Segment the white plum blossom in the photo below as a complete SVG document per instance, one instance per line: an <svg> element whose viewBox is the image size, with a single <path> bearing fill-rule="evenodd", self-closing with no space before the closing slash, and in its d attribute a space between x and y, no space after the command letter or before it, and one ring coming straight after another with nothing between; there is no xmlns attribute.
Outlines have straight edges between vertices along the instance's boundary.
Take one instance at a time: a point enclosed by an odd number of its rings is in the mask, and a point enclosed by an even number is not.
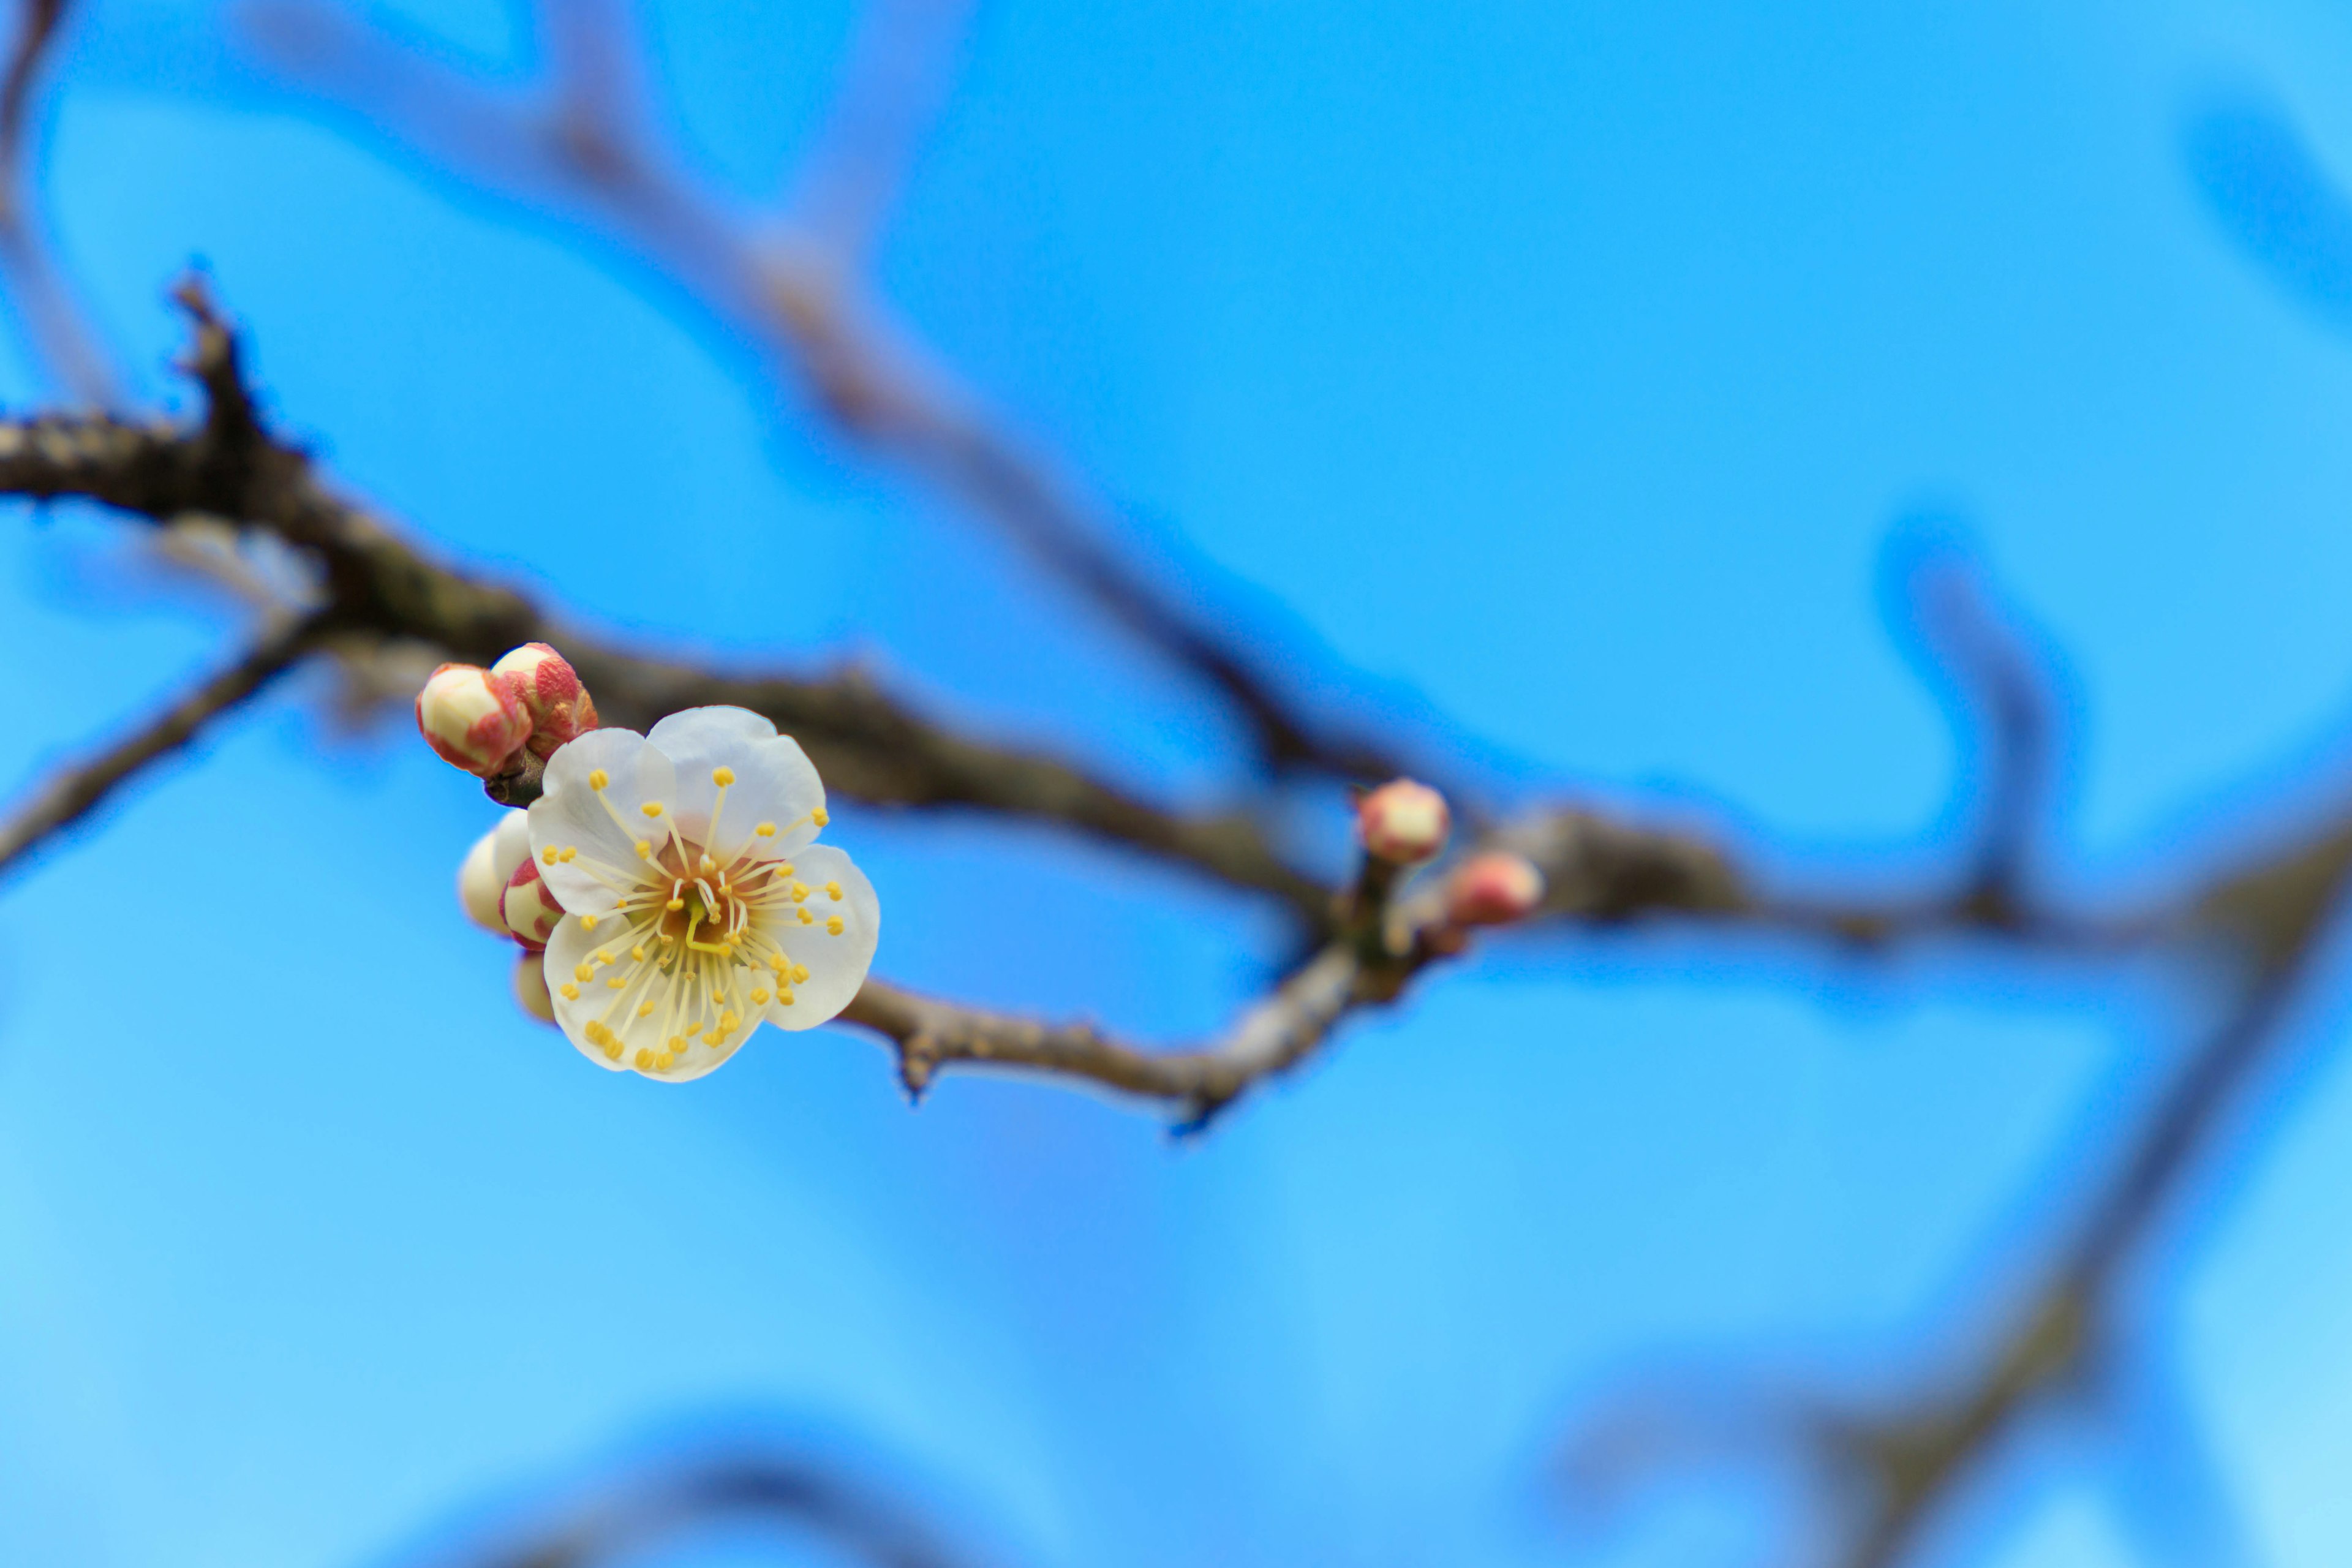
<svg viewBox="0 0 2352 1568"><path fill-rule="evenodd" d="M866 975L878 938L879 905L870 883L841 850L812 842L827 821L822 782L797 743L758 715L736 707L708 707L670 715L646 735L614 728L591 731L556 751L546 764L543 796L529 808L530 844L538 872L565 913L549 939L543 965L559 1026L596 1064L676 1083L698 1078L723 1064L761 1021L793 1031L830 1020L852 1001Z"/></svg>

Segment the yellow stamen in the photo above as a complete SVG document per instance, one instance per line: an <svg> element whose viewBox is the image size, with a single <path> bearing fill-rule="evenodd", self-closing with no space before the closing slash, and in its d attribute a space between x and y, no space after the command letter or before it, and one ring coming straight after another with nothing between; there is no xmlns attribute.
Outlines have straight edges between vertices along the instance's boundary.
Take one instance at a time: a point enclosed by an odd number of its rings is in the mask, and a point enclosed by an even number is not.
<svg viewBox="0 0 2352 1568"><path fill-rule="evenodd" d="M578 986L572 983L565 982L560 988L561 994L567 1000L576 1000L580 994Z"/></svg>
<svg viewBox="0 0 2352 1568"><path fill-rule="evenodd" d="M667 1070L673 1066L676 1059L672 1053L666 1051L655 1058L654 1065L655 1070Z"/></svg>
<svg viewBox="0 0 2352 1568"><path fill-rule="evenodd" d="M593 963L583 962L575 967L574 976L578 981L584 982L591 980L593 976Z"/></svg>
<svg viewBox="0 0 2352 1568"><path fill-rule="evenodd" d="M566 847L562 851L559 858L563 863L569 863L576 858L578 852L576 847Z"/></svg>
<svg viewBox="0 0 2352 1568"><path fill-rule="evenodd" d="M763 1005L769 1000L769 993L763 988L754 988L750 994L750 998L753 1005Z"/></svg>
<svg viewBox="0 0 2352 1568"><path fill-rule="evenodd" d="M652 852L652 847L649 841L639 840L635 843L635 849L637 857L643 859L650 858Z"/></svg>
<svg viewBox="0 0 2352 1568"><path fill-rule="evenodd" d="M714 784L722 788L732 784L735 781L735 775L731 769L722 766L716 768L712 775Z"/></svg>
<svg viewBox="0 0 2352 1568"><path fill-rule="evenodd" d="M645 1070L652 1065L655 1054L647 1047L639 1047L633 1059L635 1067L640 1070Z"/></svg>
<svg viewBox="0 0 2352 1568"><path fill-rule="evenodd" d="M807 885L795 880L791 886L791 896L793 902L798 903L804 901L810 895L811 890Z"/></svg>
<svg viewBox="0 0 2352 1568"><path fill-rule="evenodd" d="M810 815L811 819L814 825L821 828L829 824L829 816L825 809L821 806L813 810Z"/></svg>
<svg viewBox="0 0 2352 1568"><path fill-rule="evenodd" d="M794 1005L795 999L793 994L787 989L779 992L776 1000L780 1005L789 1006Z"/></svg>
<svg viewBox="0 0 2352 1568"><path fill-rule="evenodd" d="M583 929L593 931L598 924L599 917L593 914L584 914L581 917Z"/></svg>
<svg viewBox="0 0 2352 1568"><path fill-rule="evenodd" d="M544 863L551 866L556 863L559 858L559 849L551 844L541 853L541 858Z"/></svg>
<svg viewBox="0 0 2352 1568"><path fill-rule="evenodd" d="M609 781L608 773L604 769L593 769L588 776L589 787L594 791L601 791L607 787Z"/></svg>
<svg viewBox="0 0 2352 1568"><path fill-rule="evenodd" d="M828 933L837 936L843 933L845 923L843 918L837 915L828 918L825 923Z"/></svg>
<svg viewBox="0 0 2352 1568"><path fill-rule="evenodd" d="M794 984L804 983L809 979L810 972L805 966L793 964L791 978Z"/></svg>
<svg viewBox="0 0 2352 1568"><path fill-rule="evenodd" d="M636 1015L640 1018L649 1017L655 1010L655 1003L649 998L641 1003Z"/></svg>
<svg viewBox="0 0 2352 1568"><path fill-rule="evenodd" d="M844 897L842 887L838 881L827 881L824 890L831 900L838 901Z"/></svg>
<svg viewBox="0 0 2352 1568"><path fill-rule="evenodd" d="M606 1039L604 1048L608 1060L618 1060L624 1048L622 1041L615 1036Z"/></svg>
<svg viewBox="0 0 2352 1568"><path fill-rule="evenodd" d="M755 834L761 837L772 837L776 831L775 825L772 822L761 822L755 826Z"/></svg>
<svg viewBox="0 0 2352 1568"><path fill-rule="evenodd" d="M655 818L660 816L664 809L662 804L658 802L647 802L641 806L642 813L648 818Z"/></svg>

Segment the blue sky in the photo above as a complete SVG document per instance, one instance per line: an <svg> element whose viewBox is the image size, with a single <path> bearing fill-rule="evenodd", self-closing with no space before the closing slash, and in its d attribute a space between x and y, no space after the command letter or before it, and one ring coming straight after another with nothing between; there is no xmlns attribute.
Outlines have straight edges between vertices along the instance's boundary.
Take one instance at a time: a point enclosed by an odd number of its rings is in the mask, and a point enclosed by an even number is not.
<svg viewBox="0 0 2352 1568"><path fill-rule="evenodd" d="M25 1561L107 1568L336 1568L375 1562L492 1497L716 1419L773 1425L903 1480L1023 1564L1740 1563L1769 1536L1738 1487L1669 1490L1598 1540L1572 1535L1541 1502L1545 1456L1580 1400L1675 1356L1860 1364L1945 1326L2175 1043L2130 1000L1937 970L1900 979L1618 942L1520 952L1441 977L1198 1147L1171 1148L1146 1118L1055 1089L954 1079L910 1114L878 1049L845 1033L780 1038L688 1091L606 1079L511 1010L502 954L459 919L448 880L489 808L405 732L335 735L306 687L282 691L0 891L0 1527ZM1225 577L1306 685L1356 666L1402 710L1441 710L1538 782L1722 810L1780 855L1860 861L1941 828L1954 743L1880 613L1880 553L1904 518L1958 518L2063 654L2077 727L2063 824L2069 876L2126 874L2339 750L2352 635L2352 339L2318 293L2218 216L2189 129L2215 102L2259 103L2352 183L2352 11L2320 4L1134 4L1006 0L989 7L882 262L887 293L970 378L1130 512L1147 549ZM352 486L453 552L553 591L584 616L680 647L804 660L855 650L927 699L1188 799L1215 799L1221 737L1204 707L970 527L779 411L709 326L629 269L304 114L223 45L208 5L91 0L46 132L48 198L67 256L152 396L175 399L164 284L195 257L249 329L277 411ZM2337 1002L2318 998L2244 1155L2205 1186L2158 1272L2143 1357L2174 1448L2209 1453L2267 1563L2334 1564L2352 1550L2352 1097ZM912 984L1179 1037L1223 1018L1271 956L1260 913L1180 879L1039 835L842 807L836 828L888 906L880 968ZM222 656L223 619L153 588L100 587L119 525L70 509L0 531L0 659L15 675L0 772L19 786ZM811 4L649 7L661 71L712 178L764 192L807 144L853 10ZM2032 1568L2138 1563L2151 1469L2062 1433L2037 1446L1940 1544L1951 1560ZM453 50L515 60L505 7L419 0L396 13ZM73 914L138 910L131 963ZM974 920L972 887L1024 889L1020 921ZM40 388L11 356L0 389L20 405Z"/></svg>

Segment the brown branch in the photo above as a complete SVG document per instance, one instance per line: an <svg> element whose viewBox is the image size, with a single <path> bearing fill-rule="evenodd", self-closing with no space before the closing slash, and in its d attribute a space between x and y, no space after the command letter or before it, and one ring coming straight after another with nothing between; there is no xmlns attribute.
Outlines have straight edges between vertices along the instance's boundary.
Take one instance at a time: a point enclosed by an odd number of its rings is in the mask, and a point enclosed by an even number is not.
<svg viewBox="0 0 2352 1568"><path fill-rule="evenodd" d="M196 343L185 365L207 395L198 420L135 422L93 414L0 422L0 495L85 498L160 523L203 512L274 534L318 562L324 602L343 628L432 643L457 659L487 663L520 643L542 639L564 647L610 721L641 727L688 705L735 704L763 713L800 739L830 782L848 796L892 805L972 807L1060 826L1275 897L1312 925L1327 919L1328 894L1275 855L1254 820L1242 814L1185 814L1160 808L1047 754L971 739L918 713L854 670L822 679L721 673L629 650L563 622L524 595L436 562L321 482L308 454L269 434L241 373L236 338L193 280L177 296L196 324Z"/></svg>
<svg viewBox="0 0 2352 1568"><path fill-rule="evenodd" d="M24 165L36 86L66 17L67 0L23 0L20 23L0 83L0 274L37 358L70 396L94 405L112 405L120 392L111 361L58 268L32 210Z"/></svg>
<svg viewBox="0 0 2352 1568"><path fill-rule="evenodd" d="M1097 607L1114 627L1153 647L1223 700L1268 764L1373 781L1408 771L1382 741L1327 724L1284 695L1282 681L1206 617L1130 565L1113 542L1117 525L892 325L846 264L869 247L877 191L854 203L840 189L844 178L894 181L908 153L896 133L870 124L871 106L845 99L813 196L817 210L798 223L741 214L684 171L683 160L659 144L634 91L583 91L583 73L609 76L602 62L638 57L614 9L602 6L548 31L550 64L541 82L522 92L439 65L339 7L300 0L268 0L247 10L256 39L308 92L481 188L525 205L553 203L568 221L620 247L761 348L779 371L808 386L839 429L984 518ZM900 112L919 114L930 94L916 89Z"/></svg>
<svg viewBox="0 0 2352 1568"><path fill-rule="evenodd" d="M1433 882L1402 901L1393 899L1395 868L1368 859L1332 939L1208 1045L1185 1050L1151 1050L1122 1043L1088 1023L1049 1025L914 994L880 980L869 980L840 1017L880 1033L896 1047L902 1083L919 1100L942 1066L959 1064L1027 1070L1082 1080L1117 1092L1161 1102L1179 1111L1178 1131L1197 1133L1258 1084L1287 1072L1318 1053L1344 1017L1356 1010L1392 1003L1411 980L1432 963L1462 951L1462 942L1436 940L1443 921L1443 900Z"/></svg>
<svg viewBox="0 0 2352 1568"><path fill-rule="evenodd" d="M313 650L329 627L324 616L285 619L264 633L239 660L197 686L104 752L52 775L0 828L0 874L5 874L40 845L89 815L140 771L192 742L214 720L251 700Z"/></svg>
<svg viewBox="0 0 2352 1568"><path fill-rule="evenodd" d="M2210 1159L2214 1143L2285 1038L2284 1017L2352 877L2352 810L2325 819L2314 830L2227 867L2140 918L2139 930L2185 944L2211 944L2237 966L2219 1026L2189 1054L2147 1112L2122 1136L2106 1173L2095 1183L2071 1235L2021 1304L1986 1304L1980 1314L1999 1326L1960 1375L1917 1375L1906 1397L1855 1408L1802 1391L1763 1401L1732 1392L1643 1414L1640 1402L1590 1428L1571 1468L1621 1481L1623 1465L1591 1465L1626 1430L1643 1433L1653 1458L1796 1445L1810 1450L1841 1513L1835 1560L1843 1568L1894 1568L2025 1425L2041 1413L2101 1391L2129 1270ZM1731 1444L1706 1440L1708 1431L1735 1435Z"/></svg>
<svg viewBox="0 0 2352 1568"><path fill-rule="evenodd" d="M909 1502L858 1484L834 1465L798 1456L752 1450L634 1460L617 1473L603 1475L572 1494L486 1531L473 1528L483 1539L437 1545L412 1561L415 1568L595 1568L601 1564L636 1561L701 1529L753 1527L790 1539L823 1541L842 1560L883 1568L954 1568L971 1560L949 1547Z"/></svg>

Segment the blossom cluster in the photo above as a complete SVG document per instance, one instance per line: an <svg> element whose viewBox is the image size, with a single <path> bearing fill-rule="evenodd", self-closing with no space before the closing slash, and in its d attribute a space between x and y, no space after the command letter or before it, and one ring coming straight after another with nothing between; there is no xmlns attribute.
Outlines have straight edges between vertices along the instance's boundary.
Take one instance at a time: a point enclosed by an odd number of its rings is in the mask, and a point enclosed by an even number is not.
<svg viewBox="0 0 2352 1568"><path fill-rule="evenodd" d="M417 726L429 746L446 762L488 780L516 769L526 753L543 762L573 738L599 727L593 704L572 667L548 644L533 642L510 651L488 668L452 662L435 668L416 700Z"/></svg>
<svg viewBox="0 0 2352 1568"><path fill-rule="evenodd" d="M1541 872L1522 855L1486 849L1468 856L1453 868L1442 886L1441 917L1430 937L1434 945L1446 952L1458 949L1473 927L1509 925L1528 918L1540 907L1546 888ZM1437 858L1451 834L1451 812L1441 793L1411 779L1398 779L1367 792L1357 802L1359 838L1370 859L1400 872Z"/></svg>
<svg viewBox="0 0 2352 1568"><path fill-rule="evenodd" d="M862 985L879 936L879 904L871 884L841 850L814 842L829 820L821 779L797 743L759 715L731 706L693 709L664 718L646 733L594 726L593 704L569 665L546 645L529 645L488 669L445 665L418 698L418 726L437 753L469 772L494 778L526 751L545 760L541 795L526 810L509 811L467 852L457 877L460 903L477 922L521 946L516 994L598 1065L674 1083L701 1077L731 1058L760 1023L803 1030L836 1016Z"/></svg>

